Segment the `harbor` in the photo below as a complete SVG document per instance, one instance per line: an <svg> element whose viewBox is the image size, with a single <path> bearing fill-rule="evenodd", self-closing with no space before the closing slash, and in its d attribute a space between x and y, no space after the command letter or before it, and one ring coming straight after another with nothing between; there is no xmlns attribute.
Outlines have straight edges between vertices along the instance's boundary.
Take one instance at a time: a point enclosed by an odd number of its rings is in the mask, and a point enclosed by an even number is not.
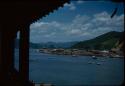
<svg viewBox="0 0 125 86"><path fill-rule="evenodd" d="M42 48L44 49L39 49L36 51L43 53L51 54L62 55L70 55L74 57L81 56L92 56L94 60L95 59L97 58L95 57L101 57L99 56L103 57L118 58L124 58L123 52L118 50L87 50L73 49L54 49Z"/></svg>

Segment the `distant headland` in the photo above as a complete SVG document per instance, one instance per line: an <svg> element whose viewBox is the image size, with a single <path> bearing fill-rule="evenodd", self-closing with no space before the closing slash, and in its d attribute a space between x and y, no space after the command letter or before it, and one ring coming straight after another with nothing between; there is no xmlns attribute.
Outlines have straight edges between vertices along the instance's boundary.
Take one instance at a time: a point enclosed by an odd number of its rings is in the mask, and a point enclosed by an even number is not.
<svg viewBox="0 0 125 86"><path fill-rule="evenodd" d="M123 35L124 32L120 32L113 31L106 33L95 38L89 40L77 42L77 43L72 44L72 46L68 48L55 48L53 45L53 48L43 48L39 49L39 52L53 54L61 55L65 55L80 56L78 55L82 56L80 55L84 56L82 55L87 56L96 56L111 57L124 57L123 52L123 46L124 42Z"/></svg>

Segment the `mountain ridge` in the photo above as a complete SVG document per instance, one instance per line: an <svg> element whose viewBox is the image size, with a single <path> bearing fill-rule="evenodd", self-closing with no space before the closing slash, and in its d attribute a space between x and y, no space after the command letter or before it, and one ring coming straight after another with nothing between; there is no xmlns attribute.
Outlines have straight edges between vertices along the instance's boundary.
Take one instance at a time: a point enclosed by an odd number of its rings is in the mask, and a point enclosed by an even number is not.
<svg viewBox="0 0 125 86"><path fill-rule="evenodd" d="M84 49L88 50L92 49L99 50L109 50L116 47L119 45L116 46L116 43L121 40L123 41L123 32L110 31L112 32L105 33L92 39L87 40L83 41L81 41L71 47L71 48Z"/></svg>
<svg viewBox="0 0 125 86"><path fill-rule="evenodd" d="M30 42L30 48L36 49L45 48L69 48L76 43L78 42L48 42L34 43ZM19 48L19 39L16 39L15 42L15 48Z"/></svg>
<svg viewBox="0 0 125 86"><path fill-rule="evenodd" d="M123 40L124 40L123 33L123 32L109 31L111 32L105 33L92 39L82 41L68 42L48 42L38 43L34 43L30 42L30 48L36 49L45 48L65 48L63 49L68 48L70 49L74 48L78 49L93 50L91 49L100 50L111 50L112 48L115 49L122 49L123 51L123 43L124 45ZM16 39L15 42L15 48L19 48L19 39Z"/></svg>

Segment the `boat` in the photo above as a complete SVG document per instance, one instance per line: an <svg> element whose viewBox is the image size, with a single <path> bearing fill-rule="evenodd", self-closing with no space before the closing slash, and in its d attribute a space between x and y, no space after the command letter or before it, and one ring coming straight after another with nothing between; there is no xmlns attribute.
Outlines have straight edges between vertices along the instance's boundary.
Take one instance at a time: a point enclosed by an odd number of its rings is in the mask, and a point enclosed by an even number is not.
<svg viewBox="0 0 125 86"><path fill-rule="evenodd" d="M96 63L97 65L101 65L101 63Z"/></svg>
<svg viewBox="0 0 125 86"><path fill-rule="evenodd" d="M93 56L92 57L93 59L97 59L97 57Z"/></svg>
<svg viewBox="0 0 125 86"><path fill-rule="evenodd" d="M78 55L72 55L72 57L76 57Z"/></svg>
<svg viewBox="0 0 125 86"><path fill-rule="evenodd" d="M88 62L88 64L94 64L96 62Z"/></svg>

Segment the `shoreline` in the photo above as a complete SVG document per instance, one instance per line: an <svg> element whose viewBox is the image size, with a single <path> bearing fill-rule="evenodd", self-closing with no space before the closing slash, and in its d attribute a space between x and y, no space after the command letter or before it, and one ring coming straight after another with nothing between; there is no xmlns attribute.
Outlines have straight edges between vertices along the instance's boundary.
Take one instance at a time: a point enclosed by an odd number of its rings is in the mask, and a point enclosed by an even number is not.
<svg viewBox="0 0 125 86"><path fill-rule="evenodd" d="M123 52L119 51L116 52L112 51L102 50L104 51L98 50L86 50L72 49L48 49L42 48L44 49L38 49L37 51L41 53L51 54L58 55L63 55L75 57L80 56L92 56L93 58L96 57L102 57L117 58L124 58Z"/></svg>

